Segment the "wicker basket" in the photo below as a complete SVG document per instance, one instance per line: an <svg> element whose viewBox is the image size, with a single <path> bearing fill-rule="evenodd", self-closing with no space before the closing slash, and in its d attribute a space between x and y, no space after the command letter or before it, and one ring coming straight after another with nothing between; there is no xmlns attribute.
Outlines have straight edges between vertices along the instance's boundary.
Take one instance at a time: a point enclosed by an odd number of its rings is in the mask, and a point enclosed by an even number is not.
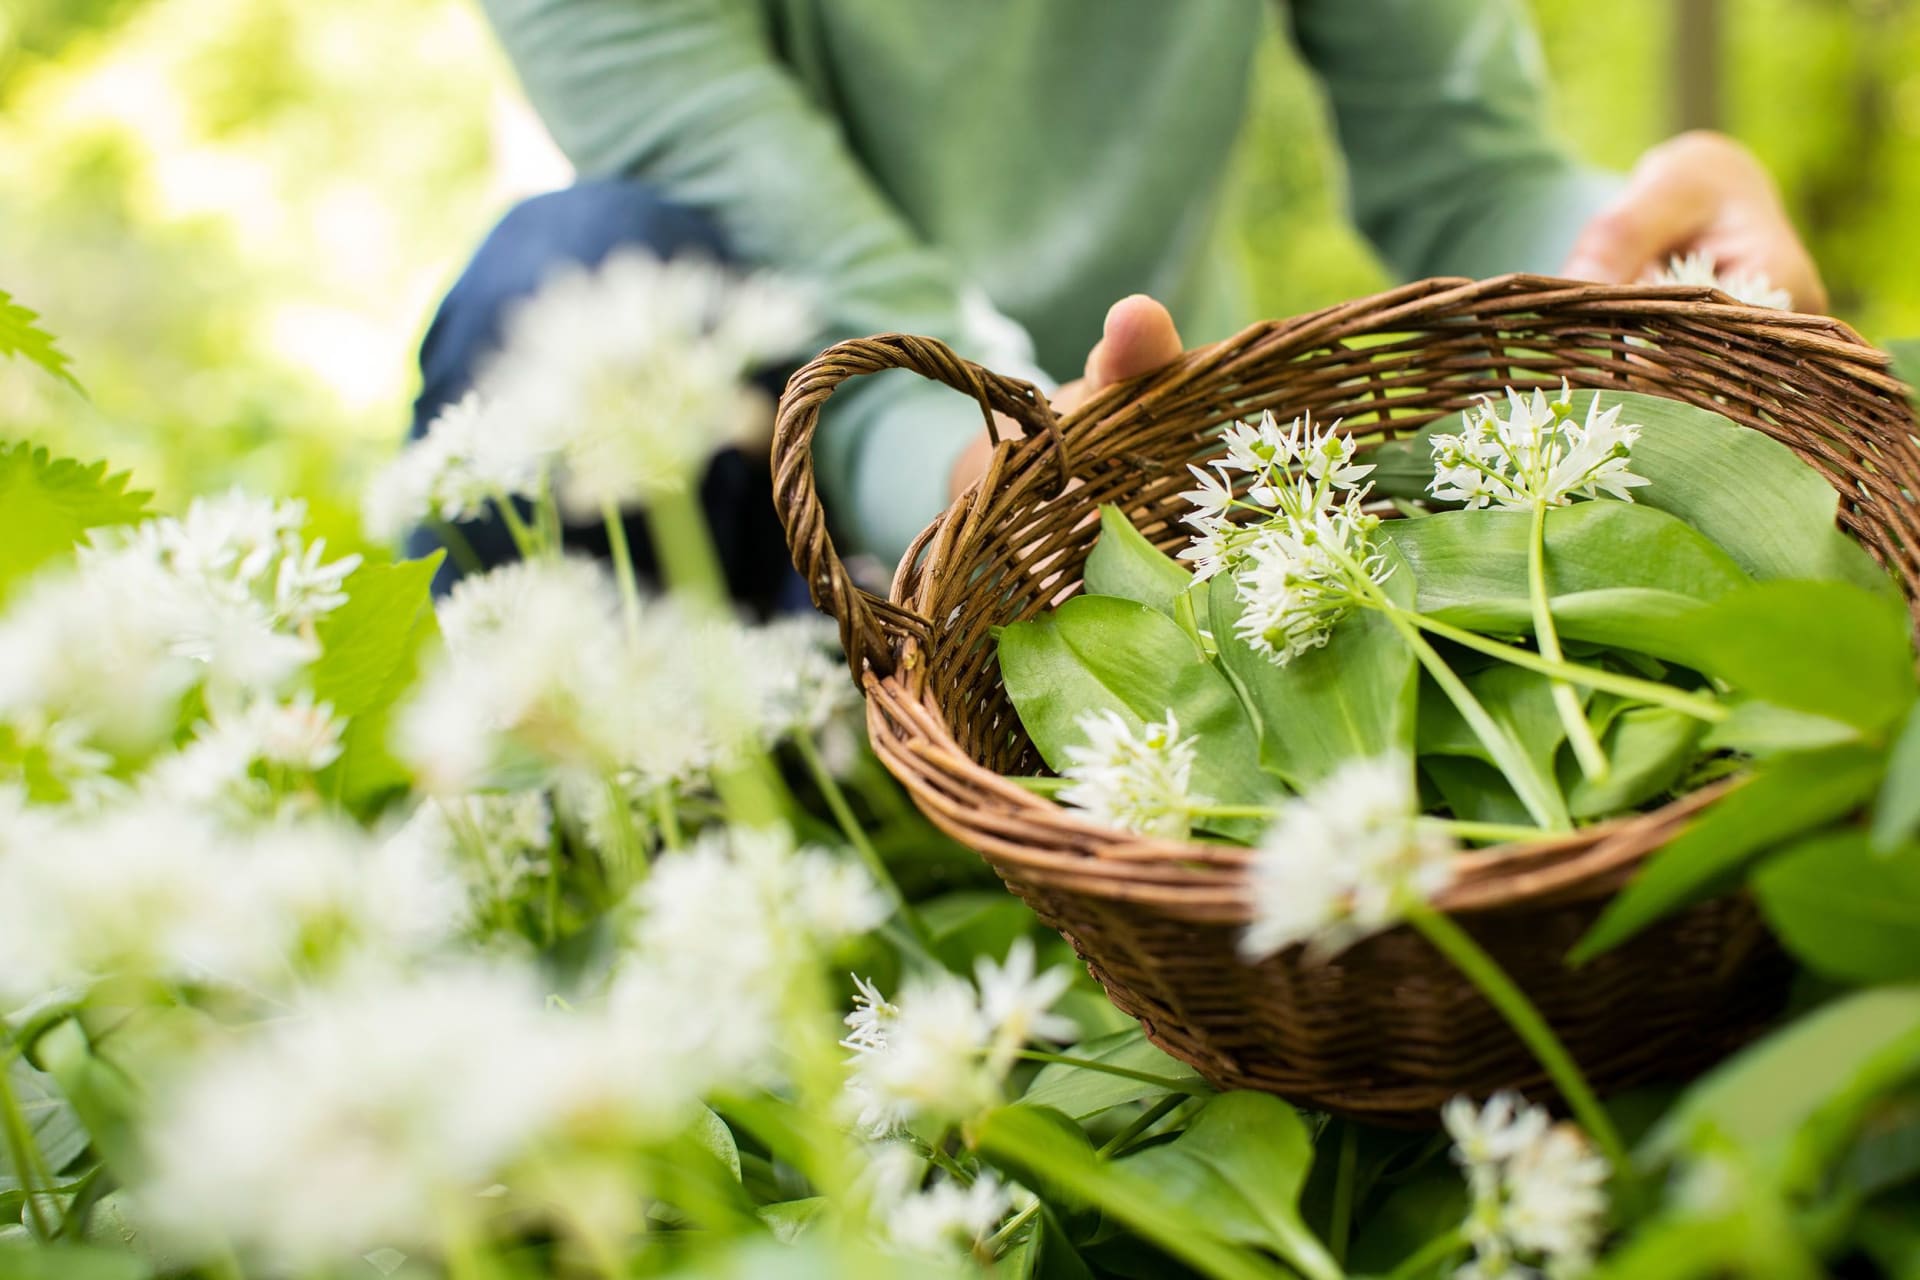
<svg viewBox="0 0 1920 1280"><path fill-rule="evenodd" d="M983 855L1008 885L1069 939L1117 1006L1138 1019L1154 1041L1220 1086L1265 1090L1311 1106L1387 1122L1424 1123L1447 1097L1513 1087L1548 1095L1544 1074L1477 991L1410 929L1392 929L1320 965L1288 952L1251 967L1235 955L1235 936L1249 915L1245 849L1165 842L1096 826L998 776L1043 769L1000 683L990 627L1030 617L1077 589L1101 503L1115 502L1163 549L1179 545L1187 464L1217 452L1220 425L1271 408L1285 420L1307 409L1369 443L1417 428L1505 382L1646 391L1707 406L1785 442L1838 487L1844 526L1920 595L1920 448L1904 391L1881 354L1834 320L1756 309L1699 287L1599 287L1526 275L1482 281L1429 280L1283 322L1262 323L1140 380L1112 388L1061 421L1033 387L971 365L934 340L893 334L835 345L793 376L780 405L774 448L776 498L797 563L819 605L838 619L878 753L933 822ZM1575 972L1562 959L1610 896L1713 795L1705 793L1546 841L1462 853L1456 882L1438 900L1516 977L1603 1092L1697 1070L1756 1032L1777 1009L1789 967L1743 895L1695 905ZM947 384L1026 425L1027 438L999 445L983 480L921 534L883 600L856 587L832 546L816 491L809 446L823 401L848 377L898 366Z"/></svg>

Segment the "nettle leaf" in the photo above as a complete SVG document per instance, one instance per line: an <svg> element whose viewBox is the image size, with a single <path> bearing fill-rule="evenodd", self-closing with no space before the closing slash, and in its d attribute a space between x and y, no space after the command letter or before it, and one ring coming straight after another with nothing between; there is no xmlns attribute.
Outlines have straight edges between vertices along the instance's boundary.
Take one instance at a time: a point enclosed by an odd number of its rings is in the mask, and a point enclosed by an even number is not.
<svg viewBox="0 0 1920 1280"><path fill-rule="evenodd" d="M70 357L59 349L55 337L37 325L38 314L17 302L4 290L0 290L0 356L24 358L84 395L84 389L69 369Z"/></svg>
<svg viewBox="0 0 1920 1280"><path fill-rule="evenodd" d="M1044 1066L1035 1076L1021 1100L1025 1104L1058 1110L1079 1121L1118 1106L1169 1093L1169 1088L1152 1082L1060 1062ZM1153 1045L1138 1026L1081 1043L1070 1050L1071 1056L1178 1083L1182 1092L1205 1093L1212 1090L1193 1068Z"/></svg>
<svg viewBox="0 0 1920 1280"><path fill-rule="evenodd" d="M1212 580L1208 595L1210 624L1221 663L1258 721L1260 764L1302 790L1348 760L1412 748L1418 668L1414 653L1383 614L1359 609L1337 623L1326 645L1299 655L1284 667L1275 665L1234 633L1243 609L1234 579L1223 573ZM1402 605L1410 604L1415 586L1406 565L1387 547L1394 570L1384 586L1388 595Z"/></svg>
<svg viewBox="0 0 1920 1280"><path fill-rule="evenodd" d="M1723 551L1678 518L1642 505L1602 500L1551 510L1545 522L1546 577L1551 610L1563 638L1633 649L1666 658L1672 626L1707 603L1751 582L1746 573ZM1502 634L1531 633L1528 563L1531 513L1492 509L1443 512L1422 518L1385 522L1379 536L1402 552L1418 585L1416 607L1423 613L1473 630Z"/></svg>
<svg viewBox="0 0 1920 1280"><path fill-rule="evenodd" d="M1916 698L1909 616L1900 604L1861 588L1837 582L1779 581L1749 585L1663 628L1659 640L1664 656L1722 679L1739 691L1786 709L1831 718L1873 733L1885 729L1906 712Z"/></svg>
<svg viewBox="0 0 1920 1280"><path fill-rule="evenodd" d="M1585 390L1571 393L1575 415L1583 420L1596 393L1604 406L1621 405L1621 421L1639 423L1642 429L1632 454L1632 470L1651 482L1635 491L1635 504L1667 512L1681 519L1724 550L1755 579L1826 579L1850 582L1884 594L1894 592L1890 579L1861 547L1837 527L1839 495L1825 477L1778 440L1710 410L1676 400L1641 393ZM1454 413L1377 450L1376 487L1393 496L1422 497L1433 475L1430 435L1459 432L1463 415Z"/></svg>
<svg viewBox="0 0 1920 1280"><path fill-rule="evenodd" d="M1058 772L1069 764L1066 747L1085 742L1077 721L1089 711L1112 710L1136 729L1174 713L1182 736L1199 739L1192 784L1195 791L1222 805L1258 804L1276 795L1279 787L1258 768L1258 743L1253 724L1230 684L1170 618L1139 602L1103 596L1078 596L1034 620L1008 625L999 636L999 659L1005 687L1027 731L1046 763Z"/></svg>
<svg viewBox="0 0 1920 1280"><path fill-rule="evenodd" d="M1864 832L1846 831L1816 836L1770 859L1753 877L1753 888L1768 922L1793 953L1817 972L1844 981L1860 984L1920 980L1920 845L1906 844L1885 855L1874 852Z"/></svg>
<svg viewBox="0 0 1920 1280"><path fill-rule="evenodd" d="M1192 575L1175 560L1153 546L1116 506L1110 504L1100 507L1100 534L1087 561L1083 576L1085 594L1124 598L1145 604L1170 617L1175 616L1175 601L1193 585Z"/></svg>
<svg viewBox="0 0 1920 1280"><path fill-rule="evenodd" d="M1675 840L1653 856L1568 956L1576 966L1619 945L1659 918L1725 887L1756 855L1854 811L1873 794L1883 771L1883 754L1867 746L1846 744L1821 750L1780 756L1759 766L1753 775L1714 804Z"/></svg>
<svg viewBox="0 0 1920 1280"><path fill-rule="evenodd" d="M66 1169L87 1147L89 1140L84 1125L50 1076L35 1069L23 1059L14 1057L8 1065L8 1081L31 1138L47 1170L57 1174ZM0 1190L17 1187L20 1180L6 1145L0 1142Z"/></svg>
<svg viewBox="0 0 1920 1280"><path fill-rule="evenodd" d="M1716 1143L1732 1143L1753 1170L1783 1191L1806 1190L1817 1183L1826 1164L1852 1136L1863 1114L1881 1094L1912 1077L1920 1062L1920 987L1912 984L1863 990L1840 998L1795 1021L1736 1055L1689 1088L1635 1153L1649 1165Z"/></svg>
<svg viewBox="0 0 1920 1280"><path fill-rule="evenodd" d="M108 474L106 461L89 464L51 457L46 449L20 443L0 446L0 600L20 580L52 560L70 553L91 529L137 522L145 516L150 493L128 490L129 473Z"/></svg>
<svg viewBox="0 0 1920 1280"><path fill-rule="evenodd" d="M335 712L348 718L342 754L321 776L321 786L334 789L349 806L406 783L409 775L388 749L392 712L417 678L422 654L440 635L430 596L430 584L444 552L418 560L361 566L344 581L347 601L319 622L317 632L323 651L310 672L316 697L332 703Z"/></svg>
<svg viewBox="0 0 1920 1280"><path fill-rule="evenodd" d="M1313 1161L1313 1146L1306 1126L1290 1105L1270 1095L1237 1091L1216 1097L1202 1107L1185 1131L1171 1143L1150 1147L1120 1161L1122 1167L1151 1181L1165 1201L1207 1218L1213 1231L1226 1240L1271 1249L1307 1276L1340 1275L1340 1268L1302 1221L1298 1203Z"/></svg>

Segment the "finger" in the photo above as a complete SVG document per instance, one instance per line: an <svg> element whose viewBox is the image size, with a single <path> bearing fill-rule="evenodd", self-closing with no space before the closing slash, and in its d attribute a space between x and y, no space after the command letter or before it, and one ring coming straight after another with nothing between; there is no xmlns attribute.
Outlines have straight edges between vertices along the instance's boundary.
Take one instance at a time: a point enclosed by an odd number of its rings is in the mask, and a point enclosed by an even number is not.
<svg viewBox="0 0 1920 1280"><path fill-rule="evenodd" d="M1690 160L1690 148L1668 145L1652 149L1640 162L1625 192L1585 225L1560 272L1567 277L1613 283L1632 282L1650 269L1662 265L1669 254L1700 234L1709 225L1716 207L1713 184L1706 180L1708 168Z"/></svg>
<svg viewBox="0 0 1920 1280"><path fill-rule="evenodd" d="M1110 308L1105 321L1103 336L1089 360L1094 382L1104 385L1149 373L1177 359L1184 349L1171 316L1165 307L1146 295L1136 294L1122 299Z"/></svg>
<svg viewBox="0 0 1920 1280"><path fill-rule="evenodd" d="M1064 415L1076 409L1087 400L1092 390L1088 380L1082 377L1063 384L1047 398L1056 414Z"/></svg>

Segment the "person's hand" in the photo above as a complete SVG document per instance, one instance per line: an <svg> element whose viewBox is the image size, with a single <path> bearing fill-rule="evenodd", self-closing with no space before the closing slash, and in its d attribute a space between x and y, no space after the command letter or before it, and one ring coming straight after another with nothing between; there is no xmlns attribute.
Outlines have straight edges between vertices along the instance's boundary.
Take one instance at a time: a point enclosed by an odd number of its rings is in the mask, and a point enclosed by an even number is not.
<svg viewBox="0 0 1920 1280"><path fill-rule="evenodd" d="M1796 310L1823 313L1829 301L1815 265L1793 229L1771 178L1750 151L1730 138L1711 132L1686 132L1652 148L1638 162L1625 192L1585 226L1561 273L1567 277L1623 284L1650 278L1675 254L1710 253L1723 273L1758 272L1789 293Z"/></svg>
<svg viewBox="0 0 1920 1280"><path fill-rule="evenodd" d="M1184 349L1167 308L1146 295L1135 294L1122 299L1110 308L1104 323L1103 335L1088 354L1082 377L1062 385L1049 399L1055 411L1063 416L1111 384L1149 373L1178 358ZM984 428L955 461L950 478L950 497L957 498L985 472L994 444ZM1016 438L1023 434L1021 426L998 414L1001 439Z"/></svg>

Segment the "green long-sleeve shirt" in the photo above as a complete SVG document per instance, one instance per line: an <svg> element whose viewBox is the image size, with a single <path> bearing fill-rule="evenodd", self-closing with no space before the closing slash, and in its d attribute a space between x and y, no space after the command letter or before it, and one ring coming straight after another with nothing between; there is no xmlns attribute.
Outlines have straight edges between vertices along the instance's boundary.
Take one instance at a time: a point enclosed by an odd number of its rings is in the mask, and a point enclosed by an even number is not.
<svg viewBox="0 0 1920 1280"><path fill-rule="evenodd" d="M828 339L894 329L939 336L989 367L1038 379L1075 377L1114 299L1142 291L1166 301L1189 342L1214 340L1251 321L1221 216L1222 180L1248 103L1251 66L1273 0L482 0L538 111L583 175L631 175L713 215L743 261L803 279L815 292ZM1298 52L1323 83L1348 165L1352 216L1392 268L1407 277L1554 268L1610 184L1567 158L1543 127L1544 70L1520 0L1294 0L1280 5ZM907 373L886 373L833 398L817 445L820 480L845 542L893 558L945 502L948 470L981 421L972 402Z"/></svg>

